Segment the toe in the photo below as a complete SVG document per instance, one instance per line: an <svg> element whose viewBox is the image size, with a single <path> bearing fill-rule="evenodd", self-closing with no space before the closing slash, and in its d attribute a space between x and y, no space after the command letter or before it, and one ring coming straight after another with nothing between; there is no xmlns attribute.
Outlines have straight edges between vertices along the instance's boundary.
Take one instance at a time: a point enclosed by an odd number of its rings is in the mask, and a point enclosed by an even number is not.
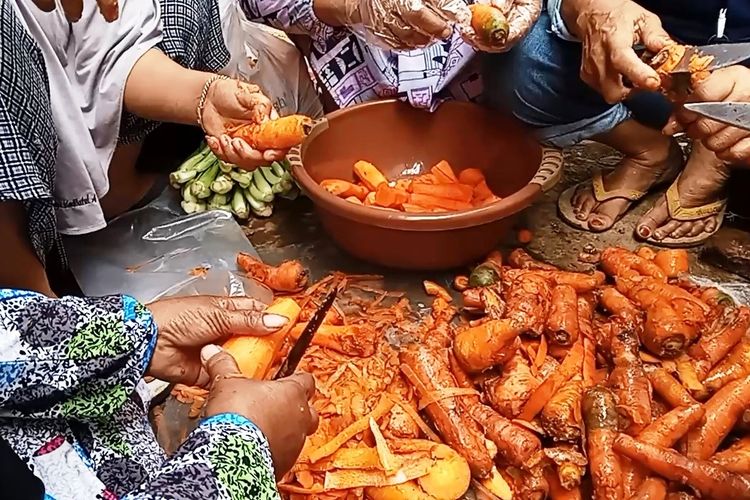
<svg viewBox="0 0 750 500"><path fill-rule="evenodd" d="M660 241L672 234L672 232L679 228L683 224L679 221L672 220L661 226L656 229L653 234L653 238Z"/></svg>
<svg viewBox="0 0 750 500"><path fill-rule="evenodd" d="M701 234L705 231L706 227L706 220L700 220L693 223L693 227L687 235L689 237L695 237Z"/></svg>
<svg viewBox="0 0 750 500"><path fill-rule="evenodd" d="M689 234L693 229L695 223L691 221L684 221L674 230L670 234L669 236L676 239L681 238Z"/></svg>
<svg viewBox="0 0 750 500"><path fill-rule="evenodd" d="M707 219L706 220L705 224L705 228L704 230L709 233L711 233L715 231L718 225L718 220L716 216L712 216Z"/></svg>
<svg viewBox="0 0 750 500"><path fill-rule="evenodd" d="M665 223L669 216L666 206L660 203L651 208L641 219L636 226L636 231L639 237L643 239L647 239L651 237L658 228Z"/></svg>
<svg viewBox="0 0 750 500"><path fill-rule="evenodd" d="M588 221L589 228L594 231L605 231L609 229L613 226L614 222L612 218L605 214L594 213L589 216Z"/></svg>

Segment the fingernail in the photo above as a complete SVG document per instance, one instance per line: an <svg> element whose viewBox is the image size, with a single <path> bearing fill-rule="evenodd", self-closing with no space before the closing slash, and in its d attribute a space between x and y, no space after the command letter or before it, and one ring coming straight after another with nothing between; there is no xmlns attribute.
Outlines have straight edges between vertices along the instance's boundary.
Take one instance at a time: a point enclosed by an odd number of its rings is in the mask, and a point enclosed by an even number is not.
<svg viewBox="0 0 750 500"><path fill-rule="evenodd" d="M644 238L649 238L651 234L650 231L650 229L646 227L640 227L638 231L641 237Z"/></svg>
<svg viewBox="0 0 750 500"><path fill-rule="evenodd" d="M277 329L282 327L288 323L288 318L284 317L284 316L272 313L264 313L262 319L263 324L266 328L273 329Z"/></svg>
<svg viewBox="0 0 750 500"><path fill-rule="evenodd" d="M209 361L213 356L222 352L222 348L219 346L210 344L205 346L201 350L201 360L205 363Z"/></svg>
<svg viewBox="0 0 750 500"><path fill-rule="evenodd" d="M221 141L223 145L228 147L230 145L230 141L231 142L229 137L225 135L221 136Z"/></svg>

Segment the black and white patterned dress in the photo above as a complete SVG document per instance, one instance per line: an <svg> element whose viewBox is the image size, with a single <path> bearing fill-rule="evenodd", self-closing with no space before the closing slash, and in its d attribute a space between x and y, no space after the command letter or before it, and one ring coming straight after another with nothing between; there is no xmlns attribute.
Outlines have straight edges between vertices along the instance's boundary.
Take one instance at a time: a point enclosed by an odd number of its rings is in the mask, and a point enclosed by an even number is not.
<svg viewBox="0 0 750 500"><path fill-rule="evenodd" d="M12 5L13 0L0 0L0 201L21 201L26 209L29 238L39 258L44 264L48 255L54 250L63 255L56 224L54 192L55 169L58 141L51 109L49 84L43 56L36 42L27 32ZM213 72L218 72L228 64L230 57L223 40L219 10L215 0L160 0L163 26L163 38L157 47L172 59L187 68ZM143 140L159 124L124 113L119 142L130 143Z"/></svg>

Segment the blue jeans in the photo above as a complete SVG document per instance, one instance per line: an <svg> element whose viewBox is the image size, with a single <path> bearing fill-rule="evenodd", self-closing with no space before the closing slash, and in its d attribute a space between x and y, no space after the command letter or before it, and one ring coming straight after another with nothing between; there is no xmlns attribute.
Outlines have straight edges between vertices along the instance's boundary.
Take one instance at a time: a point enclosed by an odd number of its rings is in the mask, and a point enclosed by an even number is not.
<svg viewBox="0 0 750 500"><path fill-rule="evenodd" d="M672 105L659 93L640 93L622 104L610 105L594 90L581 80L579 74L581 63L581 44L561 39L552 32L550 17L545 11L525 39L508 54L487 55L484 64L485 100L491 107L511 112L518 119L535 129L540 141L546 144L561 147L566 147L609 131L619 124L632 117L649 126L660 128L667 122Z"/></svg>

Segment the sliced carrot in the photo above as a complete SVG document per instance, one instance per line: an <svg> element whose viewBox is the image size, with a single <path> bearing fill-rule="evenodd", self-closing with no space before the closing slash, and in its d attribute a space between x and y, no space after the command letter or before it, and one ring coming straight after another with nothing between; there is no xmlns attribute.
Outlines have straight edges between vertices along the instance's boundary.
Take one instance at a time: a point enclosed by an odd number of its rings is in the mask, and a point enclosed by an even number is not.
<svg viewBox="0 0 750 500"><path fill-rule="evenodd" d="M389 186L387 183L382 183L377 188L375 192L374 204L381 207L390 208L398 208L409 201L409 195L408 193Z"/></svg>
<svg viewBox="0 0 750 500"><path fill-rule="evenodd" d="M459 171L458 179L460 183L475 186L485 181L485 177L483 173L480 169L473 168L463 169L460 173Z"/></svg>
<svg viewBox="0 0 750 500"><path fill-rule="evenodd" d="M361 200L368 194L368 190L363 186L339 179L325 179L319 185L335 196L345 198L353 196Z"/></svg>
<svg viewBox="0 0 750 500"><path fill-rule="evenodd" d="M486 181L482 181L474 187L474 198L478 201L482 201L493 198L495 196L494 194L487 184Z"/></svg>
<svg viewBox="0 0 750 500"><path fill-rule="evenodd" d="M421 207L421 206L409 203L405 203L401 205L404 212L411 213L429 213L430 211L431 210Z"/></svg>
<svg viewBox="0 0 750 500"><path fill-rule="evenodd" d="M435 175L431 173L422 174L410 178L413 184L414 183L435 184L439 183Z"/></svg>
<svg viewBox="0 0 750 500"><path fill-rule="evenodd" d="M459 181L455 174L450 164L446 160L442 160L430 169L431 172L439 183L455 183Z"/></svg>
<svg viewBox="0 0 750 500"><path fill-rule="evenodd" d="M363 202L364 206L375 206L375 199L376 195L374 191L369 193L368 194Z"/></svg>
<svg viewBox="0 0 750 500"><path fill-rule="evenodd" d="M410 178L400 178L402 179L397 179L394 183L393 187L400 190L404 191L409 192L414 179Z"/></svg>
<svg viewBox="0 0 750 500"><path fill-rule="evenodd" d="M360 199L355 196L350 196L345 198L345 201L355 204L359 205L363 205L363 203Z"/></svg>
<svg viewBox="0 0 750 500"><path fill-rule="evenodd" d="M470 203L447 199L425 194L412 193L409 197L408 203L426 208L433 212L434 209L455 210L465 210L473 207Z"/></svg>
<svg viewBox="0 0 750 500"><path fill-rule="evenodd" d="M411 193L424 194L452 200L455 200L467 203L471 202L473 195L473 189L471 186L457 183L449 184L438 184L434 185L418 183L413 183L411 187Z"/></svg>
<svg viewBox="0 0 750 500"><path fill-rule="evenodd" d="M381 183L387 183L386 177L372 164L366 161L359 161L354 164L354 174L361 180L365 187L371 191L374 191Z"/></svg>
<svg viewBox="0 0 750 500"><path fill-rule="evenodd" d="M502 200L503 199L497 196L493 195L492 196L483 200L479 201L478 205L482 206L485 206ZM477 201L479 200L474 200ZM477 204L476 202L475 205Z"/></svg>

